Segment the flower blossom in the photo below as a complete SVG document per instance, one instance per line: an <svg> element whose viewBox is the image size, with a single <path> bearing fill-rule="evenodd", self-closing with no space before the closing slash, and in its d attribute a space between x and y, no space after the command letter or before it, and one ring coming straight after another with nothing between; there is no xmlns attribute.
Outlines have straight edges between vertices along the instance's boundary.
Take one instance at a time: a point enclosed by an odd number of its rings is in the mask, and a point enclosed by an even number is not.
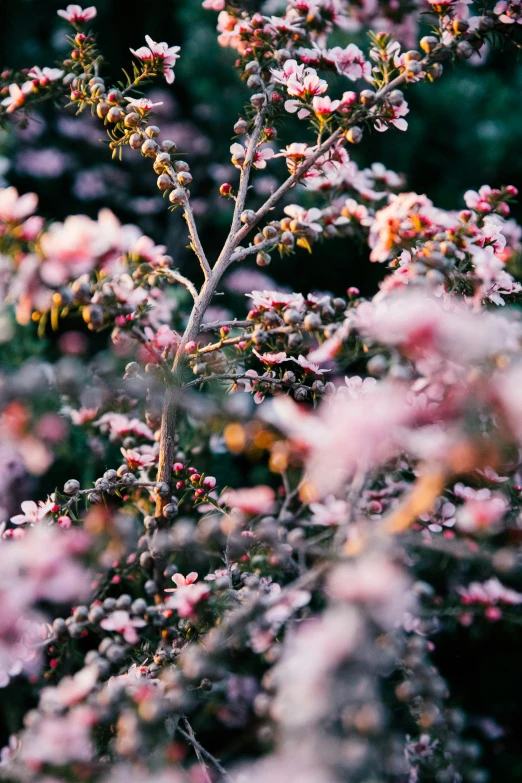
<svg viewBox="0 0 522 783"><path fill-rule="evenodd" d="M26 82L21 87L15 83L9 85L9 96L1 101L2 105L7 107L7 113L11 113L22 106L25 102L26 95L31 91L33 87L32 82Z"/></svg>
<svg viewBox="0 0 522 783"><path fill-rule="evenodd" d="M168 84L173 83L175 77L173 67L179 56L180 46L175 46L169 47L166 42L155 43L150 36L146 35L145 39L148 45L141 47L137 50L129 49L137 58L143 62L161 65L162 71Z"/></svg>
<svg viewBox="0 0 522 783"><path fill-rule="evenodd" d="M97 14L96 8L93 5L83 10L79 5L71 4L67 6L66 10L58 10L57 13L60 17L73 24L78 23L83 23L91 20L95 18Z"/></svg>
<svg viewBox="0 0 522 783"><path fill-rule="evenodd" d="M23 501L21 504L23 514L19 514L12 517L10 521L15 525L30 524L36 524L46 517L52 510L55 504L53 500L49 499L45 502L41 501L38 504L33 501Z"/></svg>
<svg viewBox="0 0 522 783"><path fill-rule="evenodd" d="M34 193L27 193L20 196L15 187L0 189L0 221L11 222L19 222L25 219L35 211L38 203L38 196Z"/></svg>
<svg viewBox="0 0 522 783"><path fill-rule="evenodd" d="M146 626L146 621L142 618L130 617L129 613L123 610L117 610L111 613L109 617L105 618L101 621L100 626L106 630L113 631L122 635L125 640L130 644L135 644L139 641L139 637L135 629Z"/></svg>

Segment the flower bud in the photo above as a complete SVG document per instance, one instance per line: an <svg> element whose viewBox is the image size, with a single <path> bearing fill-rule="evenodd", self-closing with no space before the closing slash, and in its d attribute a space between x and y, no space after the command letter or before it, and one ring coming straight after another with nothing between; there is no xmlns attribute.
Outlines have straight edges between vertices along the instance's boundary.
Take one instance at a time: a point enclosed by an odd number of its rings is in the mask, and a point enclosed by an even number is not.
<svg viewBox="0 0 522 783"><path fill-rule="evenodd" d="M268 240L269 239L274 239L276 238L278 233L276 228L274 226L268 225L263 228L262 233L263 237Z"/></svg>
<svg viewBox="0 0 522 783"><path fill-rule="evenodd" d="M288 247L293 247L295 242L294 237L292 233L288 231L284 231L281 235L280 239L279 240L281 245Z"/></svg>
<svg viewBox="0 0 522 783"><path fill-rule="evenodd" d="M310 313L306 315L304 320L304 324L307 329L311 331L319 329L322 325L322 321L319 315L315 313Z"/></svg>
<svg viewBox="0 0 522 783"><path fill-rule="evenodd" d="M283 376L283 381L287 384L294 384L296 381L296 376L294 372L290 371L286 371Z"/></svg>
<svg viewBox="0 0 522 783"><path fill-rule="evenodd" d="M271 262L271 257L268 253L264 252L261 252L257 254L256 259L256 264L260 267L264 267L268 266Z"/></svg>
<svg viewBox="0 0 522 783"><path fill-rule="evenodd" d="M165 172L158 177L157 182L157 187L162 191L168 190L174 184L169 176Z"/></svg>
<svg viewBox="0 0 522 783"><path fill-rule="evenodd" d="M147 136L147 137L152 139L156 137L160 134L160 128L154 125L151 125L146 128L145 132Z"/></svg>
<svg viewBox="0 0 522 783"><path fill-rule="evenodd" d="M420 47L425 53L430 54L435 48L439 43L439 39L434 36L424 36L420 41Z"/></svg>
<svg viewBox="0 0 522 783"><path fill-rule="evenodd" d="M159 482L161 483L157 484L154 490L156 494L163 498L168 497L170 493L170 489L168 484L165 482Z"/></svg>
<svg viewBox="0 0 522 783"><path fill-rule="evenodd" d="M247 82L247 86L248 88L253 90L262 88L263 83L261 78L256 75L252 75L248 78Z"/></svg>
<svg viewBox="0 0 522 783"><path fill-rule="evenodd" d="M128 143L131 148L136 150L140 149L143 143L142 136L138 133L133 133L129 138L129 139Z"/></svg>
<svg viewBox="0 0 522 783"><path fill-rule="evenodd" d="M306 388L302 386L301 386L294 390L294 397L296 401L303 401L307 399L308 393Z"/></svg>
<svg viewBox="0 0 522 783"><path fill-rule="evenodd" d="M390 92L387 97L387 101L393 106L398 107L402 105L404 101L404 96L401 90L396 89Z"/></svg>
<svg viewBox="0 0 522 783"><path fill-rule="evenodd" d="M427 67L427 71L428 77L433 80L437 79L441 77L443 72L443 68L442 63L436 62Z"/></svg>
<svg viewBox="0 0 522 783"><path fill-rule="evenodd" d="M494 19L488 16L480 16L478 24L478 30L482 32L488 32L493 28L495 24Z"/></svg>
<svg viewBox="0 0 522 783"><path fill-rule="evenodd" d="M177 515L178 509L178 504L176 499L176 503L172 502L163 507L163 512L164 516L168 519L172 518ZM171 499L175 501L175 498Z"/></svg>
<svg viewBox="0 0 522 783"><path fill-rule="evenodd" d="M180 185L185 186L189 185L192 182L193 178L189 171L182 171L177 174L177 179Z"/></svg>
<svg viewBox="0 0 522 783"><path fill-rule="evenodd" d="M174 141L168 139L161 142L160 146L161 150L165 152L172 153L176 151L177 147Z"/></svg>
<svg viewBox="0 0 522 783"><path fill-rule="evenodd" d="M461 41L457 44L456 51L457 55L462 59L469 59L473 54L473 48L468 41L464 40L465 41Z"/></svg>
<svg viewBox="0 0 522 783"><path fill-rule="evenodd" d="M124 122L125 127L130 128L137 126L139 123L140 119L139 115L135 112L131 112L126 115Z"/></svg>
<svg viewBox="0 0 522 783"><path fill-rule="evenodd" d="M238 135L243 135L247 132L248 128L248 124L244 119L240 118L236 123L234 126L234 132Z"/></svg>
<svg viewBox="0 0 522 783"><path fill-rule="evenodd" d="M253 106L259 110L259 109L263 108L266 104L266 96L262 93L256 93L251 97L250 101Z"/></svg>
<svg viewBox="0 0 522 783"><path fill-rule="evenodd" d="M223 183L220 187L219 191L221 196L227 196L231 194L233 189L232 185L228 183Z"/></svg>
<svg viewBox="0 0 522 783"><path fill-rule="evenodd" d="M103 101L99 103L98 104L96 109L97 115L100 119L104 119L108 114L110 110L110 108L109 104L104 101Z"/></svg>
<svg viewBox="0 0 522 783"><path fill-rule="evenodd" d="M155 157L159 148L158 144L154 140L149 138L143 144L141 148L141 152L143 156L152 158Z"/></svg>
<svg viewBox="0 0 522 783"><path fill-rule="evenodd" d="M353 126L347 130L346 135L345 133L346 138L350 143L357 144L361 142L363 137L363 133L362 129L358 126Z"/></svg>
<svg viewBox="0 0 522 783"><path fill-rule="evenodd" d="M259 73L260 69L260 65L259 64L256 60L252 60L245 65L244 71L245 73L250 75Z"/></svg>
<svg viewBox="0 0 522 783"><path fill-rule="evenodd" d="M109 110L107 114L107 118L109 122L117 123L123 119L125 115L121 108L117 106L112 106Z"/></svg>
<svg viewBox="0 0 522 783"><path fill-rule="evenodd" d="M456 17L452 22L452 27L454 32L460 34L465 33L469 28L469 23L464 19Z"/></svg>
<svg viewBox="0 0 522 783"><path fill-rule="evenodd" d="M95 328L99 327L103 323L104 312L101 306L95 305L90 305L83 308L82 312L82 316L85 323L87 323L90 327Z"/></svg>
<svg viewBox="0 0 522 783"><path fill-rule="evenodd" d="M362 104L368 108L370 108L374 106L376 102L376 94L373 90L366 89L360 92L360 100Z"/></svg>
<svg viewBox="0 0 522 783"><path fill-rule="evenodd" d="M66 482L64 486L64 493L68 495L76 495L80 488L80 483L78 480L72 479Z"/></svg>
<svg viewBox="0 0 522 783"><path fill-rule="evenodd" d="M299 324L303 322L303 317L301 313L297 309L293 308L288 308L284 313L283 318L286 324L290 325L294 325Z"/></svg>
<svg viewBox="0 0 522 783"><path fill-rule="evenodd" d="M191 169L189 165L186 161L182 160L179 160L174 163L174 168L176 172L187 172Z"/></svg>
<svg viewBox="0 0 522 783"><path fill-rule="evenodd" d="M186 196L186 191L182 188L177 188L171 192L169 196L169 199L171 203L179 205L184 203Z"/></svg>
<svg viewBox="0 0 522 783"><path fill-rule="evenodd" d="M406 71L406 75L411 77L412 76L416 76L423 72L423 67L421 63L417 61L413 60L407 62Z"/></svg>
<svg viewBox="0 0 522 783"><path fill-rule="evenodd" d="M418 51L414 50L408 50L410 51L406 52L404 58L406 62L415 61L420 61L422 58L421 54Z"/></svg>
<svg viewBox="0 0 522 783"><path fill-rule="evenodd" d="M250 225L254 223L256 217L256 213L251 209L247 209L242 212L240 218L242 223L247 224L245 225Z"/></svg>

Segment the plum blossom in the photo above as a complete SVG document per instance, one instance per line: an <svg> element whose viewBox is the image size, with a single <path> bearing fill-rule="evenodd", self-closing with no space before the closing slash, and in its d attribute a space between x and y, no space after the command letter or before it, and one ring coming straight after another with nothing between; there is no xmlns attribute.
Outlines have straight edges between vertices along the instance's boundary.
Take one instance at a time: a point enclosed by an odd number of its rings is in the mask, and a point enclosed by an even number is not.
<svg viewBox="0 0 522 783"><path fill-rule="evenodd" d="M172 84L175 78L173 68L174 64L179 57L180 46L175 46L169 47L166 42L157 43L152 40L150 36L146 35L145 39L148 45L141 47L137 50L129 49L141 62L151 63L154 67L157 63L162 68L162 72L168 84Z"/></svg>

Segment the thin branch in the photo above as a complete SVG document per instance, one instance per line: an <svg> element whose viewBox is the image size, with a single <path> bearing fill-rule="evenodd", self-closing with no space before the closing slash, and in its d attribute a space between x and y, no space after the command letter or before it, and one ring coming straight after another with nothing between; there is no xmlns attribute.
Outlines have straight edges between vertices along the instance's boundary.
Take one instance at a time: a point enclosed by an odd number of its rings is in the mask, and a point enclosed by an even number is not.
<svg viewBox="0 0 522 783"><path fill-rule="evenodd" d="M213 783L208 772L208 766L204 761L201 748L202 747L197 741L191 725L187 718L183 715L183 721L187 729L188 734L183 732L193 746L195 753L203 773L206 783ZM181 733L183 731L178 728Z"/></svg>
<svg viewBox="0 0 522 783"><path fill-rule="evenodd" d="M314 153L304 161L294 174L289 177L269 198L257 211L253 220L238 231L234 238L232 249L238 246L253 228L275 205L287 191L291 189L328 149L335 145L346 129L339 127L330 136L327 140L320 145ZM223 259L222 263L228 266L230 259L226 260L222 253Z"/></svg>
<svg viewBox="0 0 522 783"><path fill-rule="evenodd" d="M170 270L161 270L165 272L167 277L185 286L192 296L194 301L196 301L198 296L197 291L195 287L189 279L182 275L178 271Z"/></svg>
<svg viewBox="0 0 522 783"><path fill-rule="evenodd" d="M251 245L246 248L237 248L230 258L230 263L243 261L249 255L260 252L269 247L274 247L277 243L277 239L271 238L273 239L267 239L256 245Z"/></svg>
<svg viewBox="0 0 522 783"><path fill-rule="evenodd" d="M194 216L191 205L187 196L185 196L184 203L184 216L188 226L191 243L192 248L198 259L206 280L209 278L211 271L210 267L200 240L196 225Z"/></svg>
<svg viewBox="0 0 522 783"><path fill-rule="evenodd" d="M240 181L238 192L236 199L233 217L229 234L213 270L214 271L220 268L220 263L225 259L225 269L228 265L231 254L238 243L235 239L240 227L240 218L244 208L248 191L251 168L254 161L255 152L257 148L265 120L266 110L261 110L257 115L253 132L249 140L246 152L245 160L241 170ZM218 274L218 281L221 276L221 271Z"/></svg>
<svg viewBox="0 0 522 783"><path fill-rule="evenodd" d="M199 329L200 333L217 330L223 327L236 328L245 328L249 327L253 325L253 321L247 320L241 320L235 319L228 321L216 321L207 323L201 325Z"/></svg>
<svg viewBox="0 0 522 783"><path fill-rule="evenodd" d="M184 717L183 719L186 726L190 727L190 731L186 732L178 726L177 731L189 741L193 746L195 750L198 749L202 756L206 757L216 768L219 772L230 780L232 780L226 769L221 764L217 758L216 758L208 751L196 740L195 735L187 719Z"/></svg>

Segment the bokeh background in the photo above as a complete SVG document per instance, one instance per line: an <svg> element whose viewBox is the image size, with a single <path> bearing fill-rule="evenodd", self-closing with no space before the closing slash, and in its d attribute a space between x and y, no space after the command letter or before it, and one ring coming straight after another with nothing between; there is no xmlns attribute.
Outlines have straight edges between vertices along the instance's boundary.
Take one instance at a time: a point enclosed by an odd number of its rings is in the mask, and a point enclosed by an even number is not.
<svg viewBox="0 0 522 783"><path fill-rule="evenodd" d="M424 193L442 208L462 209L464 192L486 183L494 187L510 183L522 190L522 68L515 50L490 52L479 64L460 63L446 66L443 78L435 84L417 84L408 90L410 130L368 134L350 153L362 168L377 160L405 176L405 189ZM153 86L148 93L164 103L157 119L165 138L173 138L191 163L194 179L192 200L208 255L215 258L226 233L232 205L217 195L221 182L238 180L229 155L233 124L241 112L248 93L231 68L235 53L217 46L214 14L202 10L200 0L98 0L96 27L111 77L118 78L120 67L131 63L129 48L142 46L144 34L182 46L174 87ZM85 213L94 217L102 207L110 207L124 223L136 223L159 244L165 244L185 275L197 272L195 259L187 249L186 228L178 212L170 213L156 188L149 162L127 149L123 163L112 162L100 122L44 107L26 126L0 129L0 178L24 192L36 191L40 198L40 213L50 219L63 219L67 214ZM463 630L440 638L435 658L452 684L453 703L478 716L488 711L498 721L476 727L479 733L489 732L491 780L509 783L522 780L519 733L521 692L520 675L520 629L510 626L501 632L492 623L488 631ZM328 290L340 296L353 284L366 294L372 294L385 270L368 262L367 248L345 239L316 247L312 256L303 250L261 272L249 261L261 287L266 273L277 283L301 291ZM55 13L64 4L53 0L0 0L0 58L2 66L17 67L52 65L65 55L64 26ZM24 497L40 498L70 475L70 454L80 461L85 474L98 475L95 459L73 433L67 433L62 446L55 444L56 462L45 475L28 486ZM57 359L59 335L48 334L43 342L29 329L0 344L0 359L4 367L18 366L31 354L50 360ZM224 483L235 484L245 467L221 457L213 472L226 474ZM10 693L10 708L2 712L3 732L8 733L26 696ZM240 280L222 301L240 316L247 310ZM306 138L304 129L289 122L277 139L281 145ZM272 190L274 176L271 168L257 177L255 199ZM107 334L94 338L80 322L74 327L88 336L90 356L103 350ZM501 649L504 666L491 671L491 652ZM443 573L444 563L438 558L429 566ZM521 221L522 209L516 204L512 214ZM354 39L364 47L363 32Z"/></svg>

